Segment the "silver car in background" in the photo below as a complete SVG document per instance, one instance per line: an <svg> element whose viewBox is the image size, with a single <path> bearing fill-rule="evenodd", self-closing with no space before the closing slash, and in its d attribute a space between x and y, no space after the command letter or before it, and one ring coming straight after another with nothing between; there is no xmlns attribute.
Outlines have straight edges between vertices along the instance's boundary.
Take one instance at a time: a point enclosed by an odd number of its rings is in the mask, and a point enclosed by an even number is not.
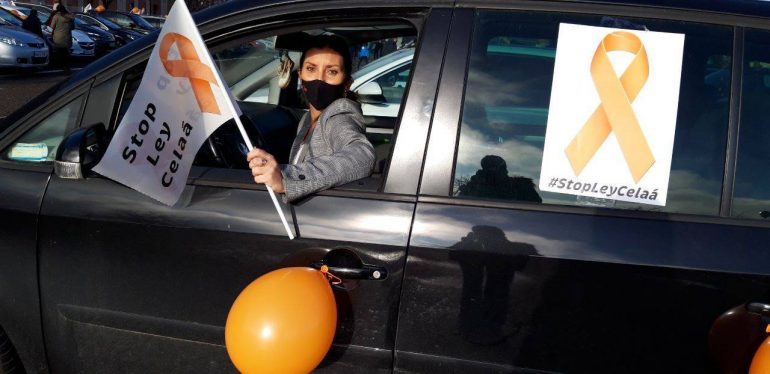
<svg viewBox="0 0 770 374"><path fill-rule="evenodd" d="M72 45L70 48L70 55L74 56L91 57L95 56L95 44L93 40L84 32L79 30L73 29L72 32Z"/></svg>
<svg viewBox="0 0 770 374"><path fill-rule="evenodd" d="M72 39L72 45L69 50L71 56L93 57L95 54L95 42L84 32L80 30L74 29L71 31ZM3 5L2 8L13 15L19 23L13 22L16 26L21 26L21 19L25 18L30 12L29 8L10 5ZM43 25L42 30L45 35L49 40L49 44L52 36L53 29L49 26L44 24L50 14L43 14L43 12L39 12L38 17ZM6 16L6 20L11 22L14 20L8 20Z"/></svg>
<svg viewBox="0 0 770 374"><path fill-rule="evenodd" d="M43 67L47 65L49 60L49 49L43 39L16 26L0 17L0 66L5 67Z"/></svg>

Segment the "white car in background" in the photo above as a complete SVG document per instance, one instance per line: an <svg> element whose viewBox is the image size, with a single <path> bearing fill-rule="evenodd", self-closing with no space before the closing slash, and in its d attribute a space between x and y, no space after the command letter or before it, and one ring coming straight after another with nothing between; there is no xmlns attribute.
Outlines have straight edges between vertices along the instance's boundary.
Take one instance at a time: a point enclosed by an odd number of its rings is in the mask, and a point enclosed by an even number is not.
<svg viewBox="0 0 770 374"><path fill-rule="evenodd" d="M70 48L70 55L74 56L89 57L93 57L95 54L95 43L85 32L78 30L72 29L72 45Z"/></svg>
<svg viewBox="0 0 770 374"><path fill-rule="evenodd" d="M371 62L352 74L353 82L350 89L359 95L363 115L372 116L396 118L403 98L410 72L415 48L404 48L391 53Z"/></svg>
<svg viewBox="0 0 770 374"><path fill-rule="evenodd" d="M403 48L371 62L352 74L353 82L351 90L359 95L362 111L365 116L397 118L399 109L410 73L415 48ZM279 64L278 60L270 60L268 63L236 82L231 82L232 90L236 97L244 97L244 101L267 103L277 103L277 92L271 102L271 85L268 81L275 78L275 73ZM289 52L289 56L298 64L299 52ZM249 94L250 88L255 86L255 82L263 82L258 88Z"/></svg>
<svg viewBox="0 0 770 374"><path fill-rule="evenodd" d="M74 29L72 31L72 45L70 48L70 55L74 56L91 57L95 56L95 43L85 32ZM30 13L30 9L12 5L0 5L4 9L11 13L16 17L23 19ZM51 34L53 30L50 26L43 26L42 30L50 45ZM21 27L21 22L19 19L19 23L17 26ZM44 22L41 18L41 23Z"/></svg>

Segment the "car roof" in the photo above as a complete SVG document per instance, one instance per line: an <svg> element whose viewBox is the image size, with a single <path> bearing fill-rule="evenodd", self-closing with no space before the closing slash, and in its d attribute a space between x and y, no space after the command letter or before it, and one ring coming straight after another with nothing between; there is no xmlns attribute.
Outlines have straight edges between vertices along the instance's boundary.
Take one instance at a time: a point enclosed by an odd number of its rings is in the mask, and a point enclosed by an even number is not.
<svg viewBox="0 0 770 374"><path fill-rule="evenodd" d="M770 3L758 0L713 0L696 2L691 0L550 0L542 3L561 4L608 4L635 5L653 8L696 10L718 13L732 14L756 17L770 18ZM286 0L233 0L210 7L194 13L193 17L197 25L202 29L209 23L240 14L284 4ZM93 62L83 69L71 76L62 89L70 87L82 79L90 76L144 49L150 48L154 43L159 30L154 30L146 37L128 44ZM428 0L418 3L401 0L379 0L377 6L408 6L412 8L423 6L479 6L492 7L497 4L510 6L510 2L506 0ZM348 7L352 8L365 4L362 0L343 3L342 7ZM313 0L297 0L293 3L309 3Z"/></svg>
<svg viewBox="0 0 770 374"><path fill-rule="evenodd" d="M770 18L770 1L766 0L553 0L551 1L543 1L542 3L585 4L610 5L623 5L676 10L688 10L710 12L722 14L729 14L765 18ZM497 4L510 6L510 1L504 0L454 0L455 5L463 7L485 5L489 7Z"/></svg>

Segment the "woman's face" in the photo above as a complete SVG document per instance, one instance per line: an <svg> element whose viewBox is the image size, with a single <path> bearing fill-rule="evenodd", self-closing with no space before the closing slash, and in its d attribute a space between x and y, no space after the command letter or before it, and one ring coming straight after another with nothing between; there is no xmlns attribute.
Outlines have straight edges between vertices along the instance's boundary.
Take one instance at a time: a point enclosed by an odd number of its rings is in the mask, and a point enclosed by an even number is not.
<svg viewBox="0 0 770 374"><path fill-rule="evenodd" d="M338 85L342 83L346 80L346 75L344 72L344 65L342 56L330 48L314 48L307 51L300 74L300 79L306 81L321 80L332 85Z"/></svg>

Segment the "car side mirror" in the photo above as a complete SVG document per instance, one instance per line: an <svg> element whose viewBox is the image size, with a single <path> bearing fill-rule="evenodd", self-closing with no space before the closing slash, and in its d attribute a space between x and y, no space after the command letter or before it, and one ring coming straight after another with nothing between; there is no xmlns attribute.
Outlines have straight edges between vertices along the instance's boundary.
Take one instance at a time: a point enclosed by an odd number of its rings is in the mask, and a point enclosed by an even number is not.
<svg viewBox="0 0 770 374"><path fill-rule="evenodd" d="M355 91L358 96L358 98L361 103L372 104L382 104L387 102L383 94L382 88L378 82L374 81L371 81L364 84Z"/></svg>
<svg viewBox="0 0 770 374"><path fill-rule="evenodd" d="M107 145L106 138L106 129L103 123L98 123L93 125L76 129L67 135L62 141L58 147L54 163L54 172L57 177L65 179L83 179L87 172L98 163Z"/></svg>

